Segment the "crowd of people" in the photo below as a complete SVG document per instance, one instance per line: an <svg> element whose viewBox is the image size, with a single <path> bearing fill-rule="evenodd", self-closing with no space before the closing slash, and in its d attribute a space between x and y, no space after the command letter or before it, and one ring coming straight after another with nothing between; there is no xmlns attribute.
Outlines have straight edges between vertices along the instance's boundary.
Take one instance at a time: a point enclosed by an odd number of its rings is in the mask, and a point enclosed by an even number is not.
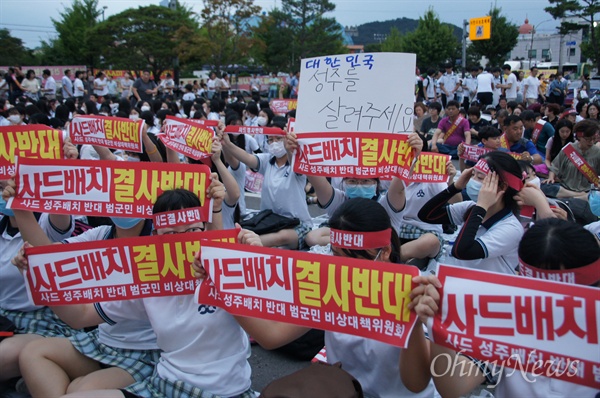
<svg viewBox="0 0 600 398"><path fill-rule="evenodd" d="M292 250L310 250L369 261L413 264L424 270L433 270L438 262L478 270L518 276L521 262L540 269L557 271L594 266L597 278L587 285L600 288L600 193L563 151L569 145L589 164L596 176L600 174L598 105L581 99L574 108L563 108L559 96L551 91L547 98L530 80L519 93L517 75L496 85L492 76L502 71L473 71L470 82L460 80L449 67L441 78L434 81L435 69L422 81L423 95L415 105L415 131L408 136L408 143L417 156L429 151L450 154L457 159L469 144L489 150L474 161L447 162L448 183L406 183L401 179L328 178L294 173L292 163L298 140L287 124L296 111L283 115L274 114L268 101L255 92L251 100L230 91L222 81L185 89L183 97L176 96L174 82L169 77L157 86L146 70L136 81L127 76L116 85L102 72L97 72L90 87L84 72L65 71L61 102L55 96L47 71L41 96L28 96L36 89L28 72L19 84L14 70L7 97L0 99L0 126L40 124L67 131L70 120L79 115L113 116L144 121L142 154L89 145L76 147L65 139L64 154L75 163L79 159L185 163L192 169L198 162L165 147L159 137L167 115L185 119L218 121L211 150L211 181L207 196L213 200L212 222L156 229L148 219L59 215L7 209L6 202L16 194L14 180L0 181L3 192L0 201L0 326L16 333L0 341L0 383L20 380L33 397L254 397L250 376L248 335L265 348L275 349L301 338L309 330L290 324L233 316L220 307L202 311L192 295L53 307L34 306L29 300L21 272L29 267L23 247L78 242L234 228L254 217L244 200L246 171L263 175L260 210L268 210L290 222L283 228L256 232L241 228L238 243ZM432 359L439 354L458 354L427 339L423 327L439 308L441 282L426 272L416 279L410 307L420 318L405 349L342 333L326 332L324 339L328 362L338 362L360 382L366 397L410 397L465 396L481 383L492 383L485 368L467 376L432 373ZM517 373L502 378L495 392L500 397L595 397L598 389L539 376L536 383L528 384ZM154 215L200 205L198 196L182 188L164 192L153 206ZM331 230L385 234L385 244L356 248L330 242ZM225 126L273 127L282 130L278 135L225 134ZM308 209L312 204L326 210L329 220L325 225L314 225ZM194 266L200 278L205 275L198 253ZM291 82L289 96L298 96L298 80ZM524 206L535 210L528 218L520 215ZM460 355L460 360L479 365L478 360ZM502 90L493 108L496 88ZM460 88L470 94L457 97ZM450 243L444 231L455 237Z"/></svg>

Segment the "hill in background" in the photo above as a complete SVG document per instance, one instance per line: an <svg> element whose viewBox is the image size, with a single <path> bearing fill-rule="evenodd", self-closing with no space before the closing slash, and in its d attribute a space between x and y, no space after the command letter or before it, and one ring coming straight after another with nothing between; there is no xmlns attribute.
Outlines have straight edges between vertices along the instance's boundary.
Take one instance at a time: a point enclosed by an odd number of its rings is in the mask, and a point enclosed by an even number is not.
<svg viewBox="0 0 600 398"><path fill-rule="evenodd" d="M352 27L347 27L346 31L352 38L354 44L361 44L363 45L375 43L379 43L385 40L392 27L396 27L400 32L402 34L413 31L417 28L418 20L406 18L397 18L399 19L384 21L376 21ZM455 36L460 40L462 32L462 28L451 24L445 24L452 28Z"/></svg>

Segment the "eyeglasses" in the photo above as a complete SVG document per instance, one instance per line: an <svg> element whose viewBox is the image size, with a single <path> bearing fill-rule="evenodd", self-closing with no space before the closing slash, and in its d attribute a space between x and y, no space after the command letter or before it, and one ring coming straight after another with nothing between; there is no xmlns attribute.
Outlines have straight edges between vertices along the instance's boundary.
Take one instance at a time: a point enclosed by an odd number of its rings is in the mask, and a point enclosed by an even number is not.
<svg viewBox="0 0 600 398"><path fill-rule="evenodd" d="M161 234L163 235L172 235L184 233L203 232L204 232L204 228L202 227L193 227L189 228L184 231L179 232L177 231L168 231Z"/></svg>

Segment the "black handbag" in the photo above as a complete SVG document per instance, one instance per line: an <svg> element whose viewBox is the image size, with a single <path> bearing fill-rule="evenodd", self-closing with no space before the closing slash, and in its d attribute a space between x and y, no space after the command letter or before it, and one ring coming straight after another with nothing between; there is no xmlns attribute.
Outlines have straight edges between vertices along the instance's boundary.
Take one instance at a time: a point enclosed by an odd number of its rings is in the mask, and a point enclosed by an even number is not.
<svg viewBox="0 0 600 398"><path fill-rule="evenodd" d="M269 209L261 211L251 218L243 221L240 224L241 227L252 231L259 235L264 235L264 234L277 232L283 229L288 229L293 228L300 224L300 220L297 218L290 218L274 213Z"/></svg>

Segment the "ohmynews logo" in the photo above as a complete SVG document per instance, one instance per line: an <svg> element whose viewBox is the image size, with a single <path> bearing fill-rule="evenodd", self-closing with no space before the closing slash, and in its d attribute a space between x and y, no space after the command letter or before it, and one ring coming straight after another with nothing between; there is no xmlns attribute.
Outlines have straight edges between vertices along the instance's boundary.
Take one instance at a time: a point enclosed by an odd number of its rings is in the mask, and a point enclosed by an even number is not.
<svg viewBox="0 0 600 398"><path fill-rule="evenodd" d="M577 375L580 361L576 360L567 359L566 364L561 360L535 360L536 355L536 351L530 352L524 365L521 356L514 354L502 361L481 361L477 363L463 356L463 351L459 351L453 358L451 354L445 353L436 355L432 360L430 367L431 374L435 377L450 376L463 376L483 375L482 370L484 367L494 381L491 387L496 387L500 382L505 374L508 378L518 371L524 380L530 383L535 383L538 376L542 376L550 378L556 378L573 377Z"/></svg>

